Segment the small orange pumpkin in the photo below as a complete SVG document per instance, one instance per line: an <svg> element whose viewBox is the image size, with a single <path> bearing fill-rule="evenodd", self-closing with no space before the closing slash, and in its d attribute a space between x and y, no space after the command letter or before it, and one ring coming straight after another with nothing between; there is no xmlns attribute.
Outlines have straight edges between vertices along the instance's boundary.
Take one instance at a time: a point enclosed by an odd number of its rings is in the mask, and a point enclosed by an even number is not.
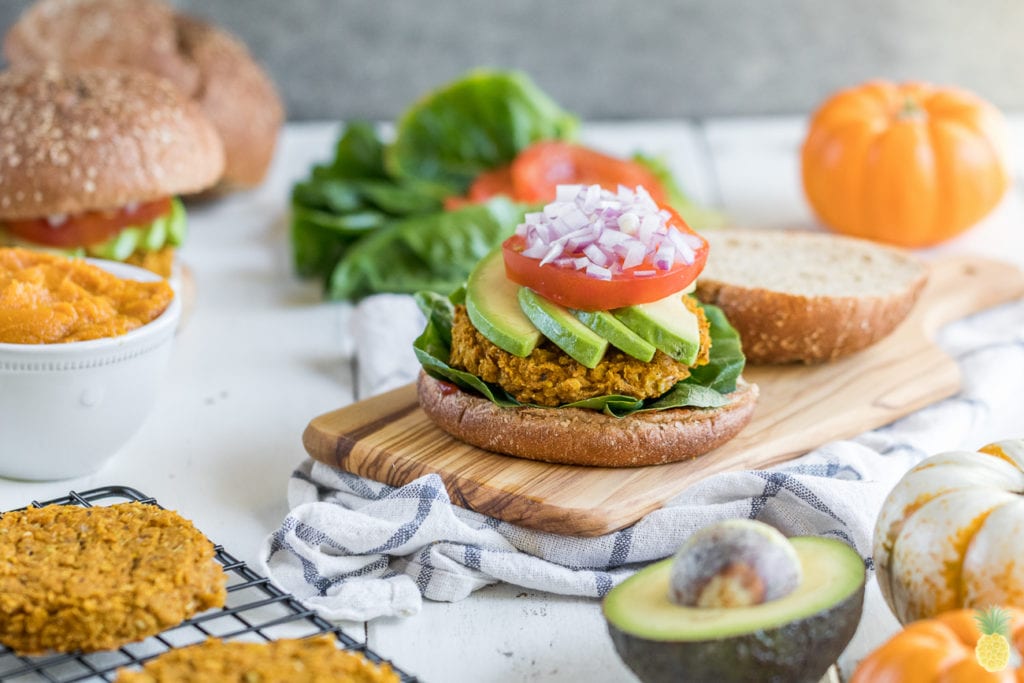
<svg viewBox="0 0 1024 683"><path fill-rule="evenodd" d="M976 660L974 649L981 634L974 619L976 612L970 608L943 613L935 618L913 622L864 659L856 669L849 683L1024 683L1024 667L989 673ZM1024 649L1024 610L1006 609L1011 616L1011 639L1018 651Z"/></svg>
<svg viewBox="0 0 1024 683"><path fill-rule="evenodd" d="M874 81L839 92L828 99L812 117L802 152L802 177L806 197L819 220L836 232L907 247L921 247L936 244L963 232L996 206L1010 184L1005 152L1005 120L995 107L969 92L952 88L940 88L921 83L896 84L884 81Z"/></svg>

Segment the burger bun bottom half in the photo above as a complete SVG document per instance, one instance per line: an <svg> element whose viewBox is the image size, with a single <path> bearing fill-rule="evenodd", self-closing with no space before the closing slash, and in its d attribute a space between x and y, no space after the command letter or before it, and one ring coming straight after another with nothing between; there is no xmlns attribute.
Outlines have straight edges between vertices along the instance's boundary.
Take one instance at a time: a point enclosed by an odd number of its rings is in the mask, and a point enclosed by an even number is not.
<svg viewBox="0 0 1024 683"><path fill-rule="evenodd" d="M662 464L686 460L705 454L732 439L747 425L753 414L758 395L758 386L740 380L727 405L716 408L679 408L636 413L621 418L582 408L501 407L482 397L466 392L420 371L417 387L419 403L425 414L443 430L457 439L488 451L551 463L608 467L629 467Z"/></svg>

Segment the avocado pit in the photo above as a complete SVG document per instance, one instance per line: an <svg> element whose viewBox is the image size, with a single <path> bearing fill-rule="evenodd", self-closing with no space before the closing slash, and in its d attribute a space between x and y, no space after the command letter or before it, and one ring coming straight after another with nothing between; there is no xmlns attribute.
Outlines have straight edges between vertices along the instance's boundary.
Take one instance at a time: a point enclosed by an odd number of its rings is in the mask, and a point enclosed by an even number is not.
<svg viewBox="0 0 1024 683"><path fill-rule="evenodd" d="M788 539L771 526L751 520L729 520L705 528L691 536L676 554L672 565L670 590L672 599L676 604L694 607L745 607L780 598L791 593L801 581L801 567L799 559Z"/></svg>

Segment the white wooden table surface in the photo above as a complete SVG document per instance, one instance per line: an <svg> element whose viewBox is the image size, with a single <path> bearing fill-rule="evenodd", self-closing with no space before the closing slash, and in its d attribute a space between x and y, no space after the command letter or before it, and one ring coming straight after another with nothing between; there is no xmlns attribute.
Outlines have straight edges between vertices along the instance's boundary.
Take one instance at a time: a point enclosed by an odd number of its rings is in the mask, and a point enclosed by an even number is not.
<svg viewBox="0 0 1024 683"><path fill-rule="evenodd" d="M252 565L261 542L286 515L285 487L291 470L305 457L300 436L309 419L357 399L344 305L321 302L319 285L294 280L287 244L287 208L290 185L332 152L337 126L325 123L288 126L270 178L260 189L191 210L191 234L182 255L195 273L199 298L186 328L179 334L171 365L155 411L132 441L99 473L75 480L39 483L0 481L0 511L100 485L119 484L135 487L188 516L214 540ZM584 681L602 683L636 681L615 655L595 600L562 597L501 585L486 588L455 604L426 602L419 616L346 625L346 631L426 682ZM584 125L583 139L610 152L665 154L685 189L698 200L722 208L735 224L757 227L814 225L800 189L798 151L807 121L801 118L683 122L646 122ZM1018 163L1016 187L994 213L970 233L933 251L971 250L1024 263L1024 208ZM860 631L841 662L847 668L897 627L872 582ZM1011 425L995 425L977 441L1016 436ZM1014 138L1024 160L1023 134ZM1023 119L1014 122L1015 133L1024 132Z"/></svg>

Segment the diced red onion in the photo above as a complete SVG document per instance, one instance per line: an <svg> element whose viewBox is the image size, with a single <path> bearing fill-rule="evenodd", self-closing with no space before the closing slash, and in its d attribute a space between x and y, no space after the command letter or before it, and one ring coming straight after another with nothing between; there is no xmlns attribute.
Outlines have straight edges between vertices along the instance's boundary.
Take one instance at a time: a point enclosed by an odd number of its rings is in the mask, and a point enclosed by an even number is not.
<svg viewBox="0 0 1024 683"><path fill-rule="evenodd" d="M550 246L551 245L538 241L528 246L522 251L522 255L539 260L545 256Z"/></svg>
<svg viewBox="0 0 1024 683"><path fill-rule="evenodd" d="M630 235L635 235L637 232L640 224L640 220L635 213L623 213L618 217L617 224L620 231Z"/></svg>
<svg viewBox="0 0 1024 683"><path fill-rule="evenodd" d="M552 244L548 246L548 251L541 260L540 265L544 265L554 260L562 254L562 249L560 245L556 244Z"/></svg>
<svg viewBox="0 0 1024 683"><path fill-rule="evenodd" d="M669 270L673 266L675 254L675 249L673 245L666 241L659 246L654 256L653 261L654 266L661 270Z"/></svg>
<svg viewBox="0 0 1024 683"><path fill-rule="evenodd" d="M592 243L583 248L583 252L590 260L593 264L604 267L607 266L610 261L609 255L601 249L596 242L592 242Z"/></svg>
<svg viewBox="0 0 1024 683"><path fill-rule="evenodd" d="M647 247L641 242L635 239L627 248L627 252L624 257L622 263L622 269L628 269L633 268L643 263L647 253Z"/></svg>
<svg viewBox="0 0 1024 683"><path fill-rule="evenodd" d="M577 184L556 185L556 203L574 203L576 200L580 192L585 186Z"/></svg>
<svg viewBox="0 0 1024 683"><path fill-rule="evenodd" d="M696 255L693 248L691 248L688 242L684 239L683 233L677 230L671 230L668 236L676 250L676 258L689 266L695 261Z"/></svg>
<svg viewBox="0 0 1024 683"><path fill-rule="evenodd" d="M46 220L50 228L56 228L61 226L67 221L68 215L66 214L54 214L47 216Z"/></svg>
<svg viewBox="0 0 1024 683"><path fill-rule="evenodd" d="M540 211L526 214L523 223L517 226L516 233L525 239L523 255L554 266L585 271L587 275L600 279L608 279L627 270L637 277L651 276L658 272L672 269L677 262L692 264L696 257L695 251L703 244L699 237L679 231L670 225L671 214L658 206L644 187L629 188L619 185L617 193L604 190L597 185L561 185L556 188L556 199ZM648 267L638 270L645 263Z"/></svg>

